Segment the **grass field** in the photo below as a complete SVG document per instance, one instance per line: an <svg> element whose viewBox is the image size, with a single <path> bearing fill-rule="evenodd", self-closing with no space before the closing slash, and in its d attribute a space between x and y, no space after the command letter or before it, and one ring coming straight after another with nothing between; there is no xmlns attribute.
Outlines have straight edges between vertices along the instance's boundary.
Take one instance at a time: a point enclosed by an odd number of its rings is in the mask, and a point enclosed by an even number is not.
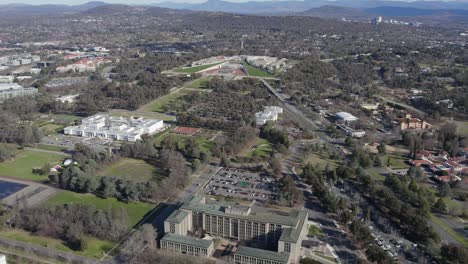
<svg viewBox="0 0 468 264"><path fill-rule="evenodd" d="M367 170L371 176L375 179L380 181L384 181L385 180L385 176L381 174L374 168L371 168L367 169Z"/></svg>
<svg viewBox="0 0 468 264"><path fill-rule="evenodd" d="M52 164L61 162L64 158L64 156L59 154L55 154L38 152L27 150L23 150L18 153L14 158L6 161L0 164L0 175L15 177L22 179L32 180L37 181L41 181L48 180L46 176L40 176L32 173L32 168L39 168L48 163Z"/></svg>
<svg viewBox="0 0 468 264"><path fill-rule="evenodd" d="M192 67L185 68L181 68L175 69L175 72L185 73L192 74L190 73L195 73L209 68L216 65L220 64L222 63L216 63L214 64L204 65Z"/></svg>
<svg viewBox="0 0 468 264"><path fill-rule="evenodd" d="M324 234L320 227L315 225L310 225L309 228L308 232L308 236L324 236Z"/></svg>
<svg viewBox="0 0 468 264"><path fill-rule="evenodd" d="M310 162L311 163L315 165L319 165L323 168L325 168L328 163L330 167L330 168L334 168L338 167L338 165L336 161L328 158L323 157L317 154L310 154L304 159L303 163L306 164Z"/></svg>
<svg viewBox="0 0 468 264"><path fill-rule="evenodd" d="M49 199L46 203L51 205L62 204L81 204L92 205L99 209L105 210L115 208L124 208L127 212L129 216L132 227L139 222L145 215L154 208L154 205L147 203L139 202L135 202L127 203L121 202L114 198L110 198L104 199L96 196L92 194L81 194L68 191L62 191Z"/></svg>
<svg viewBox="0 0 468 264"><path fill-rule="evenodd" d="M431 215L431 221L453 237L458 242L463 245L463 246L468 247L468 239L466 239L463 235L459 233L454 230L449 226L441 219L434 215Z"/></svg>
<svg viewBox="0 0 468 264"><path fill-rule="evenodd" d="M390 156L390 164L388 164L388 168L389 167L392 169L404 169L409 168L409 165L404 161L407 161L409 159L401 155L391 154L386 154L383 158L382 160L384 164L387 164L388 159Z"/></svg>
<svg viewBox="0 0 468 264"><path fill-rule="evenodd" d="M210 141L209 139L202 137L197 137L196 139L197 143L199 143L202 150L204 151L208 151L212 152L215 147L216 147L216 143L214 141Z"/></svg>
<svg viewBox="0 0 468 264"><path fill-rule="evenodd" d="M112 176L120 178L127 179L131 178L140 181L148 181L152 179L156 174L155 167L149 164L142 160L133 159L127 158L120 158L119 160L108 165L104 168L98 171L97 174L101 176Z"/></svg>
<svg viewBox="0 0 468 264"><path fill-rule="evenodd" d="M264 139L258 138L258 139L253 148L248 152L246 156L249 157L263 157L261 158L269 157L273 151L273 147L271 143Z"/></svg>
<svg viewBox="0 0 468 264"><path fill-rule="evenodd" d="M468 136L468 121L455 121L455 122L457 125L457 130L458 134L462 135L463 136Z"/></svg>
<svg viewBox="0 0 468 264"><path fill-rule="evenodd" d="M186 86L188 88L205 89L207 89L209 84L210 80L209 78L201 78L196 80L195 80Z"/></svg>
<svg viewBox="0 0 468 264"><path fill-rule="evenodd" d="M257 67L254 67L245 62L244 61L243 65L245 69L246 69L249 76L260 77L274 77L273 75L269 73L256 68Z"/></svg>
<svg viewBox="0 0 468 264"><path fill-rule="evenodd" d="M54 134L59 131L63 129L64 127L63 125L53 124L49 123L51 124L47 124L40 127L44 135L49 135Z"/></svg>
<svg viewBox="0 0 468 264"><path fill-rule="evenodd" d="M157 112L162 113L166 112L166 107L171 104L181 99L181 98L189 93L189 91L182 89L178 91L161 97L145 105L139 109L139 111L150 112Z"/></svg>
<svg viewBox="0 0 468 264"><path fill-rule="evenodd" d="M60 152L64 149L66 149L65 147L52 145L39 144L35 147L38 149L52 151Z"/></svg>
<svg viewBox="0 0 468 264"><path fill-rule="evenodd" d="M104 253L106 252L114 246L114 242L100 240L90 237L86 237L87 243L87 249L84 251L75 251L71 249L61 242L60 240L43 236L37 236L25 231L17 229L8 229L0 231L0 237L14 240L54 249L60 251L69 252L80 255L93 258L99 258L103 257Z"/></svg>

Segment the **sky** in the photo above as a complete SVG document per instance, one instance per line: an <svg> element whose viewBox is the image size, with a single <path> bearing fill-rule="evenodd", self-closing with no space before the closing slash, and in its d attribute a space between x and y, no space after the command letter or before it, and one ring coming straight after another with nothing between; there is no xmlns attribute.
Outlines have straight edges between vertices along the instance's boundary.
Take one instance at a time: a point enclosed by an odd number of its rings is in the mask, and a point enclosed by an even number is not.
<svg viewBox="0 0 468 264"><path fill-rule="evenodd" d="M0 0L0 4L20 3L37 5L42 4L65 4L70 5L81 4L92 1L102 1L108 3L129 4L133 5L140 4L148 4L167 1L165 0L130 0L132 1L124 0L15 0ZM169 2L205 2L205 0L183 0L185 1L177 0L166 0ZM468 0L441 0L444 1L449 1L468 2ZM233 2L244 2L249 0L226 0ZM265 0L250 0L252 1L267 1ZM412 0L397 0L400 1L406 1L408 2ZM394 0L389 0L392 1Z"/></svg>

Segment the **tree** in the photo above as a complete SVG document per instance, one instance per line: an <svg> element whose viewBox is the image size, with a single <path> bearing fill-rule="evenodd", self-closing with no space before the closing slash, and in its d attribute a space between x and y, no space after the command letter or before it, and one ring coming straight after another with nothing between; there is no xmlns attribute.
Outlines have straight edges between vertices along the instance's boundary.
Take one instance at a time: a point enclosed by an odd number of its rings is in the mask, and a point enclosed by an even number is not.
<svg viewBox="0 0 468 264"><path fill-rule="evenodd" d="M445 263L461 264L465 264L468 258L468 250L464 247L461 245L450 243L451 244L446 244L442 245L441 250L441 256Z"/></svg>
<svg viewBox="0 0 468 264"><path fill-rule="evenodd" d="M386 152L386 146L384 142L381 142L377 147L377 149L380 155L381 154L385 154Z"/></svg>
<svg viewBox="0 0 468 264"><path fill-rule="evenodd" d="M443 198L442 197L437 200L437 201L433 206L433 211L437 213L445 214L449 211L448 210L447 206Z"/></svg>
<svg viewBox="0 0 468 264"><path fill-rule="evenodd" d="M447 182L443 182L439 184L439 189L438 187L439 193L439 194L441 197L445 197L449 196L451 191L450 186Z"/></svg>
<svg viewBox="0 0 468 264"><path fill-rule="evenodd" d="M13 156L13 152L9 146L5 143L0 143L0 162L2 162L12 157Z"/></svg>

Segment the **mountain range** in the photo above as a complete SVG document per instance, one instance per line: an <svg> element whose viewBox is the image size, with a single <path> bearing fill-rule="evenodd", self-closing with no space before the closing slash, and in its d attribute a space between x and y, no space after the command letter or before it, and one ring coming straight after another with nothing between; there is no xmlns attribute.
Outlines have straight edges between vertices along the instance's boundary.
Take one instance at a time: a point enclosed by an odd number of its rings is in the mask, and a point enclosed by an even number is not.
<svg viewBox="0 0 468 264"><path fill-rule="evenodd" d="M256 1L240 2L231 2L223 0L207 0L206 2L200 3L184 3L164 2L147 5L144 7L157 7L183 10L220 12L246 14L294 15L312 16L334 18L368 19L379 15L389 17L405 17L440 16L457 18L462 17L468 17L468 2L456 1L451 2L437 1L415 1L411 2L378 0L337 0L333 1L323 0L314 0L294 1L290 0L282 1L269 0L261 2ZM29 14L36 15L51 14L78 13L82 12L89 13L102 13L104 14L126 12L125 5L109 4L102 2L90 2L82 5L63 5L59 4L37 5L18 4L0 5L0 14L10 15L19 14Z"/></svg>

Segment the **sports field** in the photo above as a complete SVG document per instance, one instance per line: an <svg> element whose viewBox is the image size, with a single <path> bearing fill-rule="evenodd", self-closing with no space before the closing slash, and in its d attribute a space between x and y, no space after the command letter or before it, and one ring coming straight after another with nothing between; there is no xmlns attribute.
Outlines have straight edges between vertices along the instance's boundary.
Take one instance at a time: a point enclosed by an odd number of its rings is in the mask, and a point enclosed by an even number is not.
<svg viewBox="0 0 468 264"><path fill-rule="evenodd" d="M0 175L5 176L18 177L16 178L38 181L42 181L47 180L47 177L34 174L32 173L33 168L41 168L44 164L49 163L52 165L61 163L65 156L58 154L38 152L30 150L22 150L13 158L4 162L0 163Z"/></svg>

